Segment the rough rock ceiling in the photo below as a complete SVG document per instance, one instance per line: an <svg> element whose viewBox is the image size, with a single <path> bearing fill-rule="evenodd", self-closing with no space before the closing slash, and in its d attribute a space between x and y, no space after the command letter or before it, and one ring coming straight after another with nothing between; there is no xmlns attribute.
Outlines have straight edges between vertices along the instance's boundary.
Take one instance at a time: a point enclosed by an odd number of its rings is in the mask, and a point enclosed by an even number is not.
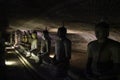
<svg viewBox="0 0 120 80"><path fill-rule="evenodd" d="M6 13L8 17L9 23L10 21L10 26L15 28L15 27L19 29L20 28L41 28L42 28L43 30L44 26L56 27L61 26L62 21L64 21L66 25L67 26L71 28L71 29L76 28L76 29L79 28L74 26L78 26L80 27L82 23L83 28L84 27L89 25L88 24L91 26L93 26L93 24L99 21L102 17L106 18L107 21L111 24L115 26L119 26L120 20L120 15L119 17L120 11L120 0L28 0L0 0L0 4L1 4L0 8L1 12L4 11L8 12Z"/></svg>
<svg viewBox="0 0 120 80"><path fill-rule="evenodd" d="M61 17L72 18L70 19L74 18L78 18L77 19L83 16L83 17L87 17L86 16L90 18L91 19L93 17L97 17L101 16L112 17L118 16L120 12L119 10L120 6L120 1L118 0L28 0L30 1L26 0L9 0L8 3L8 8L10 13L14 13L17 14L15 13L23 14L27 13L28 15L32 14L33 15L42 15L50 17L50 16L53 17Z"/></svg>

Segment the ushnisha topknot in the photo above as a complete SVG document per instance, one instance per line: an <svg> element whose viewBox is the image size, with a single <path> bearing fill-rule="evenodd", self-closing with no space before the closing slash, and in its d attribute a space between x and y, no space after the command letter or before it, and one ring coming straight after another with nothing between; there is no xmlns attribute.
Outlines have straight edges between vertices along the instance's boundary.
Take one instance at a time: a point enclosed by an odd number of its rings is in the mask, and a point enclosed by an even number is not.
<svg viewBox="0 0 120 80"><path fill-rule="evenodd" d="M45 34L48 34L49 33L47 29L47 27L44 28L46 29L42 31L44 35Z"/></svg>
<svg viewBox="0 0 120 80"><path fill-rule="evenodd" d="M33 31L34 34L37 34L37 31Z"/></svg>
<svg viewBox="0 0 120 80"><path fill-rule="evenodd" d="M99 27L100 28L104 29L108 29L109 31L109 27L110 28L108 23L104 22L99 22L101 23L97 23L95 26L95 29Z"/></svg>

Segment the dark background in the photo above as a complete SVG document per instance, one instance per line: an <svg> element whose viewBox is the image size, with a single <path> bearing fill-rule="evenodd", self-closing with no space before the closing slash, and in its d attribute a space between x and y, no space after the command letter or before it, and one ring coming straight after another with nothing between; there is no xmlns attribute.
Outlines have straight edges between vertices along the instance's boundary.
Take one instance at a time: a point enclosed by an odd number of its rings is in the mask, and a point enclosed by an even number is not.
<svg viewBox="0 0 120 80"><path fill-rule="evenodd" d="M33 17L40 16L45 17L62 19L72 21L78 21L80 22L95 23L97 19L98 20L103 17L107 19L110 23L119 23L120 21L120 15L119 17L120 11L120 0L0 0L0 5L3 10L6 10L7 14L10 18L21 17Z"/></svg>
<svg viewBox="0 0 120 80"><path fill-rule="evenodd" d="M3 30L7 27L9 32L11 32L17 30L21 30L21 31L33 29L32 30L38 29L36 30L42 30L46 28L44 27L47 27L50 33L50 35L56 34L58 27L62 26L64 24L62 23L63 21L65 26L68 30L69 38L72 42L72 52L71 65L77 68L81 69L85 68L86 64L87 56L86 52L87 48L87 44L91 41L96 39L94 33L94 28L95 24L101 21L101 19L102 19L109 23L112 28L110 34L110 38L111 38L117 41L120 41L120 35L119 37L120 31L120 0L0 0L0 31L2 27L3 29Z"/></svg>

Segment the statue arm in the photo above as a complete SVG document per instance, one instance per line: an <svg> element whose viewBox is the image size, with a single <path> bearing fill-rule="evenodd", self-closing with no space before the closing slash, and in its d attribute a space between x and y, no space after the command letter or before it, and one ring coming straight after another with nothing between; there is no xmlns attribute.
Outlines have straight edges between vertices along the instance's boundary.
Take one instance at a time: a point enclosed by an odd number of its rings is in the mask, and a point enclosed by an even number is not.
<svg viewBox="0 0 120 80"><path fill-rule="evenodd" d="M71 59L71 42L70 40L68 44L65 44L64 42L65 49L66 59L69 59L67 60Z"/></svg>
<svg viewBox="0 0 120 80"><path fill-rule="evenodd" d="M45 42L46 48L45 46L46 50L44 53L44 55L48 53L49 51L48 45L49 47L49 45L47 41Z"/></svg>
<svg viewBox="0 0 120 80"><path fill-rule="evenodd" d="M37 45L37 41L38 40L34 41L32 45L31 45L33 49L30 50L30 52L36 51L38 47Z"/></svg>
<svg viewBox="0 0 120 80"><path fill-rule="evenodd" d="M114 74L116 74L120 75L120 68L119 70L120 66L120 47L116 48L115 47L112 53L112 57L114 66L113 65L114 70Z"/></svg>

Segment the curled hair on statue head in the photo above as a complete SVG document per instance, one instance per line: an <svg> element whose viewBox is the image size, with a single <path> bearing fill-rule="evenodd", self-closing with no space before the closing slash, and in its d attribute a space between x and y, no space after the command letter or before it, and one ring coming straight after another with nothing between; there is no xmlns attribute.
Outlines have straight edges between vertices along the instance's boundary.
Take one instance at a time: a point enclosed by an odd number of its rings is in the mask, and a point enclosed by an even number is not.
<svg viewBox="0 0 120 80"><path fill-rule="evenodd" d="M30 30L28 30L28 34L31 34Z"/></svg>
<svg viewBox="0 0 120 80"><path fill-rule="evenodd" d="M47 29L47 27L44 28L46 29L42 31L44 35L45 34L48 34L49 33Z"/></svg>
<svg viewBox="0 0 120 80"><path fill-rule="evenodd" d="M104 30L109 30L110 28L108 23L104 22L101 22L95 25L95 29L97 28L106 29Z"/></svg>
<svg viewBox="0 0 120 80"><path fill-rule="evenodd" d="M60 32L60 34L66 34L67 32L67 30L64 26L64 20L62 23L62 26L58 28L58 32Z"/></svg>
<svg viewBox="0 0 120 80"><path fill-rule="evenodd" d="M51 39L49 35L49 33L47 29L46 29L42 31L42 33L45 39L49 39L50 40Z"/></svg>
<svg viewBox="0 0 120 80"><path fill-rule="evenodd" d="M32 33L37 34L37 31L33 31Z"/></svg>
<svg viewBox="0 0 120 80"><path fill-rule="evenodd" d="M59 27L57 33L57 35L61 37L65 37L66 33L67 33L67 29L63 26L61 27Z"/></svg>
<svg viewBox="0 0 120 80"><path fill-rule="evenodd" d="M43 34L48 34L48 30L43 30Z"/></svg>
<svg viewBox="0 0 120 80"><path fill-rule="evenodd" d="M63 26L64 27L59 28L59 30L65 34L67 33L67 29Z"/></svg>

